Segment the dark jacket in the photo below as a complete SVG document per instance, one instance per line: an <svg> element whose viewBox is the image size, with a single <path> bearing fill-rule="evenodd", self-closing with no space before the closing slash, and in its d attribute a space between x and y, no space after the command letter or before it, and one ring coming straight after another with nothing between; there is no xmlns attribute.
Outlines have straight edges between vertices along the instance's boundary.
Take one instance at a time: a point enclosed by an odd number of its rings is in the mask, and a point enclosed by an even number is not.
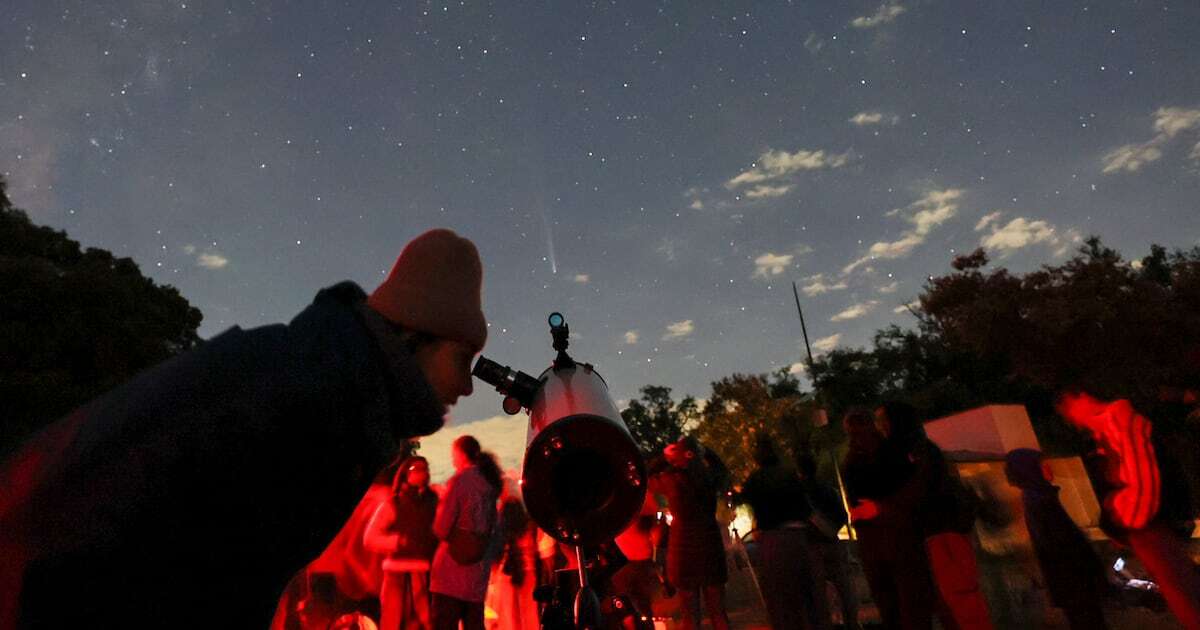
<svg viewBox="0 0 1200 630"><path fill-rule="evenodd" d="M832 528L839 530L848 523L848 517L841 496L835 488L809 476L803 480L804 491L812 510L820 515ZM832 542L836 542L836 539L831 539L827 536L822 537L813 537L814 540Z"/></svg>
<svg viewBox="0 0 1200 630"><path fill-rule="evenodd" d="M906 456L913 466L913 475L894 497L894 501L912 511L924 536L928 537L947 532L968 533L974 525L976 510L974 495L967 490L939 447L927 437L919 421L914 417L910 420L900 415L891 418L892 434L888 441Z"/></svg>
<svg viewBox="0 0 1200 630"><path fill-rule="evenodd" d="M913 463L888 440L862 449L851 448L843 462L843 475L848 501L852 508L862 499L869 499L880 504L880 514L874 518L853 523L864 545L877 544L881 553L891 553L901 546L907 547L920 544L922 538L912 505L897 500L902 490L910 485L915 475Z"/></svg>
<svg viewBox="0 0 1200 630"><path fill-rule="evenodd" d="M757 528L761 530L776 529L788 523L796 522L805 523L811 514L809 501L797 470L776 461L759 468L748 477L744 485L740 498L751 506L754 513Z"/></svg>
<svg viewBox="0 0 1200 630"><path fill-rule="evenodd" d="M0 473L0 627L266 627L287 580L329 542L367 489L375 472L396 454L398 440L435 431L442 424L442 407L412 359L395 339L368 332L386 329L365 306L363 290L348 281L324 290L292 322L245 331L235 327L190 352L163 363L56 422L17 451Z"/></svg>
<svg viewBox="0 0 1200 630"><path fill-rule="evenodd" d="M396 517L391 526L390 531L401 536L403 541L389 556L394 559L413 559L432 560L439 542L433 532L433 524L438 505L438 495L430 489L404 485L399 492L392 496L393 510Z"/></svg>
<svg viewBox="0 0 1200 630"><path fill-rule="evenodd" d="M1007 454L1006 475L1010 483L1021 490L1025 521L1034 551L1039 563L1046 587L1055 606L1064 607L1096 606L1106 590L1103 567L1094 549L1066 512L1058 498L1059 488L1051 484L1042 473L1040 452L1030 449L1014 449Z"/></svg>

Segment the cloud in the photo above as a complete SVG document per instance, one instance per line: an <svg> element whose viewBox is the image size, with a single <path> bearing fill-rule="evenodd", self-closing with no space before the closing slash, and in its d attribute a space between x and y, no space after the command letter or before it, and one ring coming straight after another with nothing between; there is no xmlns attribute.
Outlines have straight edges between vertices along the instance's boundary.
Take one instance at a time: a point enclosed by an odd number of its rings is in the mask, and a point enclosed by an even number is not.
<svg viewBox="0 0 1200 630"><path fill-rule="evenodd" d="M1031 221L1022 217L1017 217L1002 227L993 227L991 233L981 239L980 244L989 249L1004 251L1016 250L1035 244L1052 242L1056 239L1055 228L1044 220Z"/></svg>
<svg viewBox="0 0 1200 630"><path fill-rule="evenodd" d="M668 324L667 328L667 332L663 335L662 340L672 340L686 337L690 335L694 332L694 327L693 320L690 319Z"/></svg>
<svg viewBox="0 0 1200 630"><path fill-rule="evenodd" d="M427 458L430 464L431 481L442 484L451 477L454 471L450 454L453 441L463 435L471 435L478 439L483 449L493 452L498 458L502 469L519 471L523 464L528 418L524 413L512 416L500 415L477 421L450 424L434 434L421 439L419 454Z"/></svg>
<svg viewBox="0 0 1200 630"><path fill-rule="evenodd" d="M995 211L984 216L978 221L973 231L981 231L994 222L1003 214L1001 211Z"/></svg>
<svg viewBox="0 0 1200 630"><path fill-rule="evenodd" d="M1163 156L1160 148L1161 142L1156 140L1145 143L1124 145L1107 153L1103 158L1104 165L1101 173L1107 174L1121 171L1136 172L1149 163L1159 160Z"/></svg>
<svg viewBox="0 0 1200 630"><path fill-rule="evenodd" d="M638 330L631 330L624 333L623 337L626 344L630 345L634 345L638 343L639 339L639 334Z"/></svg>
<svg viewBox="0 0 1200 630"><path fill-rule="evenodd" d="M879 293L886 294L890 294L895 293L898 289L900 284L899 281L894 281L888 285L882 286L877 289Z"/></svg>
<svg viewBox="0 0 1200 630"><path fill-rule="evenodd" d="M1153 128L1156 133L1148 141L1126 144L1109 151L1102 158L1102 173L1136 172L1146 165L1163 158L1163 148L1174 138L1185 132L1200 132L1200 109L1192 109L1177 107L1164 107L1158 109L1154 114ZM1200 162L1200 142L1188 154L1189 159Z"/></svg>
<svg viewBox="0 0 1200 630"><path fill-rule="evenodd" d="M800 289L806 296L811 297L833 291L843 290L849 287L845 281L840 281L830 284L825 282L824 276L820 273L807 279L811 282Z"/></svg>
<svg viewBox="0 0 1200 630"><path fill-rule="evenodd" d="M856 319L864 316L871 312L878 304L878 301L873 300L852 305L830 318L830 322L838 322Z"/></svg>
<svg viewBox="0 0 1200 630"><path fill-rule="evenodd" d="M669 262L675 261L677 256L677 246L680 244L678 240L668 237L664 237L660 242L656 249L656 251L660 254Z"/></svg>
<svg viewBox="0 0 1200 630"><path fill-rule="evenodd" d="M777 186L763 185L758 185L744 192L745 197L752 199L765 198L772 198L784 196L794 187L790 185Z"/></svg>
<svg viewBox="0 0 1200 630"><path fill-rule="evenodd" d="M1154 130L1170 139L1174 137L1183 131L1200 128L1200 109L1189 109L1174 107L1158 109L1155 114Z"/></svg>
<svg viewBox="0 0 1200 630"><path fill-rule="evenodd" d="M975 231L980 232L991 230L981 238L979 245L1006 256L1016 251L1033 245L1044 244L1052 248L1056 256L1064 255L1072 245L1076 244L1082 240L1082 236L1075 228L1061 231L1052 224L1044 220L1031 220L1024 217L1017 217L1002 226L998 220L1002 213L994 212L985 217L988 221L980 221L976 226Z"/></svg>
<svg viewBox="0 0 1200 630"><path fill-rule="evenodd" d="M691 186L683 192L683 197L689 200L688 207L694 210L703 210L706 206L703 199L709 191L708 189L696 186Z"/></svg>
<svg viewBox="0 0 1200 630"><path fill-rule="evenodd" d="M963 189L932 190L905 208L899 208L888 212L888 216L903 213L910 213L906 220L913 226L901 234L897 240L876 242L870 246L866 255L844 267L842 271L848 274L858 267L878 258L893 259L905 257L925 241L929 233L937 227L956 216L959 206L958 200L965 194Z"/></svg>
<svg viewBox="0 0 1200 630"><path fill-rule="evenodd" d="M907 9L898 3L883 3L874 14L869 16L859 16L850 21L850 25L855 28L866 29L877 27L891 22L907 11Z"/></svg>
<svg viewBox="0 0 1200 630"><path fill-rule="evenodd" d="M590 276L587 274L577 274L574 276L574 280L576 283L585 284L590 281Z"/></svg>
<svg viewBox="0 0 1200 630"><path fill-rule="evenodd" d="M195 257L197 266L207 269L216 270L226 267L230 262L228 258L214 250L210 250L196 254L200 251L198 247L192 244L186 244L180 250L188 257Z"/></svg>
<svg viewBox="0 0 1200 630"><path fill-rule="evenodd" d="M758 159L752 168L737 175L724 185L731 190L748 185L774 181L791 176L802 171L841 167L849 161L849 154L828 154L823 150L809 151L801 148L793 153L768 149ZM757 189L768 188L760 185Z"/></svg>
<svg viewBox="0 0 1200 630"><path fill-rule="evenodd" d="M227 266L229 262L227 258L220 254L215 252L207 252L200 254L197 258L197 264L201 267L213 270L221 269Z"/></svg>
<svg viewBox="0 0 1200 630"><path fill-rule="evenodd" d="M914 224L916 233L922 236L926 235L935 228L956 215L958 206L955 202L964 192L960 189L949 189L940 191L932 191L909 207L921 208L909 220Z"/></svg>
<svg viewBox="0 0 1200 630"><path fill-rule="evenodd" d="M806 364L802 362L795 362L790 365L788 371L789 374L795 376L803 376L807 375L808 370Z"/></svg>
<svg viewBox="0 0 1200 630"><path fill-rule="evenodd" d="M889 124L894 125L898 123L899 117L895 115L886 115L880 112L860 112L847 121L858 126L863 126L883 124Z"/></svg>
<svg viewBox="0 0 1200 630"><path fill-rule="evenodd" d="M815 55L823 49L826 43L825 39L820 36L817 33L813 32L808 34L803 44L806 49L811 53Z"/></svg>
<svg viewBox="0 0 1200 630"><path fill-rule="evenodd" d="M914 301L907 304L899 305L893 309L893 313L900 314L911 313L913 309L919 308L919 301Z"/></svg>
<svg viewBox="0 0 1200 630"><path fill-rule="evenodd" d="M1078 230L1074 228L1069 228L1063 234L1059 241L1055 243L1055 249L1053 253L1055 257L1064 257L1074 247L1078 247L1079 244L1083 242L1083 234Z"/></svg>
<svg viewBox="0 0 1200 630"><path fill-rule="evenodd" d="M824 337L812 342L812 348L819 353L826 353L831 351L839 344L842 334L838 333L825 337Z"/></svg>
<svg viewBox="0 0 1200 630"><path fill-rule="evenodd" d="M792 264L794 255L776 255L771 252L767 252L754 259L755 269L751 278L769 278L770 276L782 274L786 268Z"/></svg>

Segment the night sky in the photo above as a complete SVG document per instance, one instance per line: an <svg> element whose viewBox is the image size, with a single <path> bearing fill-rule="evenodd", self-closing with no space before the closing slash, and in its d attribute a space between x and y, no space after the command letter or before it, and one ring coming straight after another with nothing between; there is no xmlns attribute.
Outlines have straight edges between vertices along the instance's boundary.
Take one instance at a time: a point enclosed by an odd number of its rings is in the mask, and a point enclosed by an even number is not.
<svg viewBox="0 0 1200 630"><path fill-rule="evenodd" d="M795 365L804 355L790 282L798 282L815 351L864 345L878 327L915 322L904 310L928 276L947 273L951 257L983 245L997 264L1021 271L1064 259L1090 233L1133 258L1144 255L1152 241L1176 248L1200 245L1200 2L673 2L219 2L208 0L109 2L10 0L0 10L0 164L14 202L39 223L66 230L75 240L134 258L153 279L176 286L205 315L201 335L291 319L321 287L349 278L372 290L408 239L431 227L449 227L477 242L484 264L489 357L536 374L552 357L545 318L552 309L564 312L574 333L573 355L596 365L621 402L649 383L704 397L713 379ZM452 412L455 425L498 415L500 401L483 387ZM518 452L525 436L504 423Z"/></svg>

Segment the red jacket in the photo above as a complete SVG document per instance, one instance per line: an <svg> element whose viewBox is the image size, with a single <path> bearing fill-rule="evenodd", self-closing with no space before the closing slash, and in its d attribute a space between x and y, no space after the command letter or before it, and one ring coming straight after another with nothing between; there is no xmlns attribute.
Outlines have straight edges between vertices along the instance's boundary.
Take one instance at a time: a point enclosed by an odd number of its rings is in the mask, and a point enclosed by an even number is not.
<svg viewBox="0 0 1200 630"><path fill-rule="evenodd" d="M1108 465L1108 480L1114 488L1102 501L1109 520L1122 528L1134 530L1143 528L1151 522L1158 513L1161 500L1161 474L1155 450L1151 441L1152 425L1148 419L1136 411L1128 400L1119 400L1107 405L1097 438Z"/></svg>

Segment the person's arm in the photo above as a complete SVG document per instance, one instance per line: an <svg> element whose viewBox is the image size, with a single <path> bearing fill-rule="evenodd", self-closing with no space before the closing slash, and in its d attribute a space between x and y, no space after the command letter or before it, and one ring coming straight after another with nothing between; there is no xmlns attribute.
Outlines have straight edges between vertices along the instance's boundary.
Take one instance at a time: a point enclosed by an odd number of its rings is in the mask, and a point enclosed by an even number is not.
<svg viewBox="0 0 1200 630"><path fill-rule="evenodd" d="M391 500L386 500L378 506L364 529L363 544L367 549L380 553L389 553L396 549L402 543L403 539L401 535L390 532L396 517L395 510Z"/></svg>

